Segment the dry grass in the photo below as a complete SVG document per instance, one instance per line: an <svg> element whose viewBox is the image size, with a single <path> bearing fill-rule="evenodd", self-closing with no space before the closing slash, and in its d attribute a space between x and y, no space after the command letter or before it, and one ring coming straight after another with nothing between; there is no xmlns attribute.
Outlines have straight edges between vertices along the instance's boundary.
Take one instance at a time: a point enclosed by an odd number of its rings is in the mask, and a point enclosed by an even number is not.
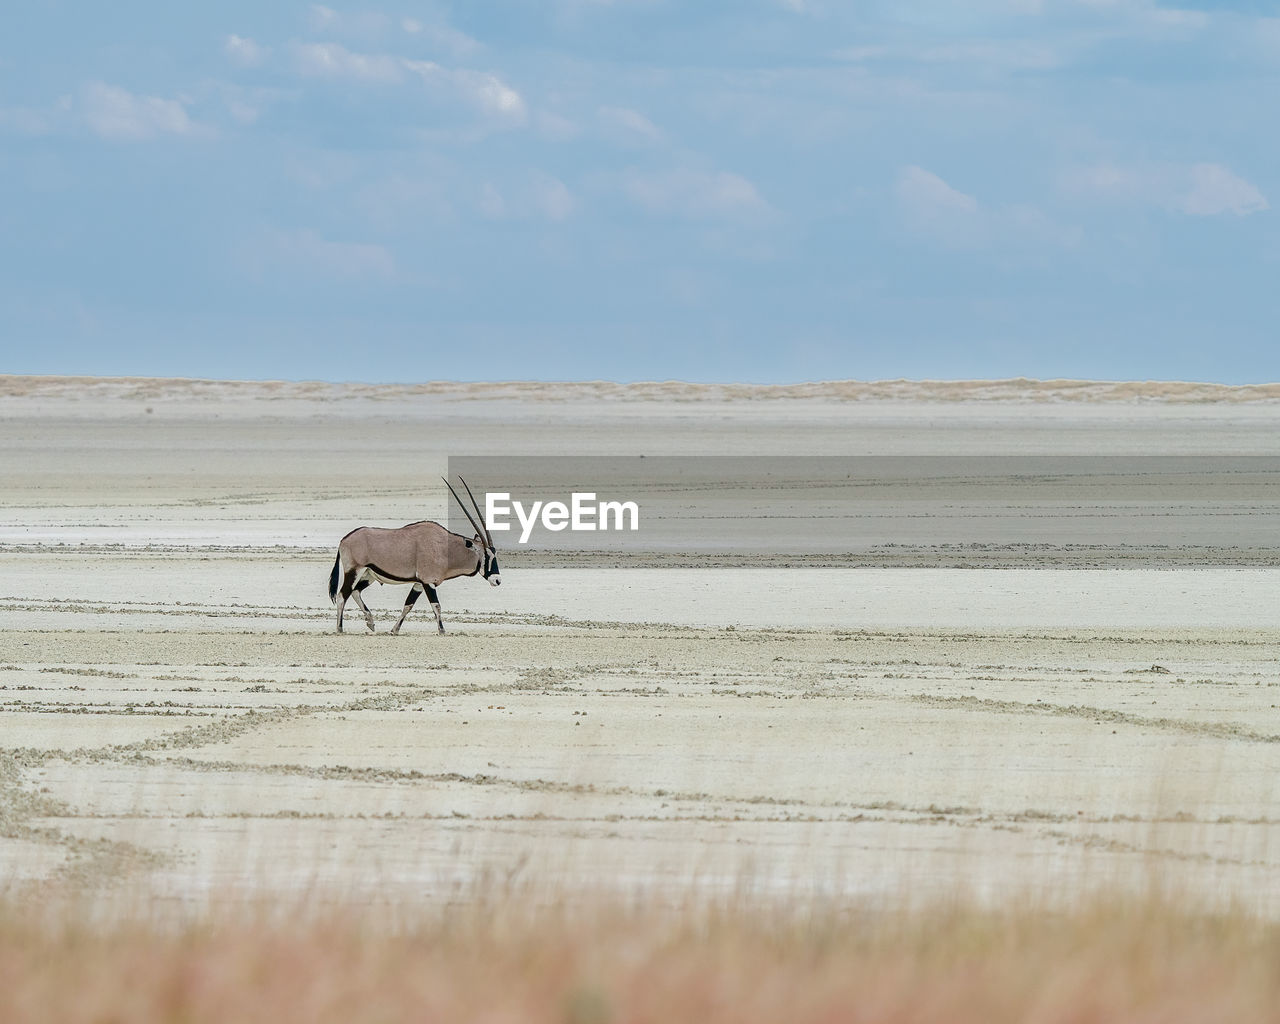
<svg viewBox="0 0 1280 1024"><path fill-rule="evenodd" d="M138 920L93 928L67 912L34 914L29 904L0 905L0 1018L6 1021L127 1022L442 1021L572 1022L937 1021L951 1022L1280 1021L1280 928L1238 914L1196 915L1151 902L1100 901L1072 913L954 909L935 913L775 912L739 907L660 912L625 909L610 903L541 909L471 905L408 923L363 913L243 913L176 926Z"/></svg>

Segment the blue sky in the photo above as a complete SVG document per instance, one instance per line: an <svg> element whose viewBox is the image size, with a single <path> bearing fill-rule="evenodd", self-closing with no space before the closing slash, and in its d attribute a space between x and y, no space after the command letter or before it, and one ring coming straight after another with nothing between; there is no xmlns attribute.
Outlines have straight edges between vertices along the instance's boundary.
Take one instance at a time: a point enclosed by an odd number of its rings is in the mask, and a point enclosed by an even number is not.
<svg viewBox="0 0 1280 1024"><path fill-rule="evenodd" d="M1149 0L741 0L561 0L346 6L287 2L196 4L125 0L110 5L48 1L10 6L0 20L0 371L346 380L664 378L757 382L839 378L1040 376L1260 381L1280 378L1277 340L1280 6L1245 2L1172 7Z"/></svg>

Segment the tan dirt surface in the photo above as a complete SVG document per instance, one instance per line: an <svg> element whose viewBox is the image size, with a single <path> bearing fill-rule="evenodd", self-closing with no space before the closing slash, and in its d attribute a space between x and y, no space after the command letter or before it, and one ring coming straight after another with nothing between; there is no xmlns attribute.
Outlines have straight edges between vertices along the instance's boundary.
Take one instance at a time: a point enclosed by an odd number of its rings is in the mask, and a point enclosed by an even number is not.
<svg viewBox="0 0 1280 1024"><path fill-rule="evenodd" d="M685 385L628 394L582 386L560 401L550 385L403 388L6 378L0 397L0 887L71 885L106 900L151 898L182 907L282 893L374 903L435 905L514 881L550 899L597 890L656 899L732 892L898 901L964 894L981 900L1064 899L1113 886L1170 888L1191 902L1280 912L1280 665L1280 569L1199 564L1172 568L577 568L510 562L498 590L465 578L442 585L443 637L421 602L400 636L388 636L405 589L373 588L374 636L349 606L347 634L335 635L326 584L335 541L351 527L440 517L447 456L502 453L949 454L1276 454L1280 409L1267 395L1201 402L1208 392L1079 394L1073 388L973 396L813 391L777 403L721 387L693 397Z"/></svg>

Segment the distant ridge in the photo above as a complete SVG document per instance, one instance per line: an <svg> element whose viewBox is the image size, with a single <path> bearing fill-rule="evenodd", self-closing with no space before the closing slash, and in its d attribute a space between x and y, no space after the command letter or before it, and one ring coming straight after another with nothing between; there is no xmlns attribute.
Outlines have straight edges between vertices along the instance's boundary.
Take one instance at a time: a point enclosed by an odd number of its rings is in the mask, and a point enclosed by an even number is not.
<svg viewBox="0 0 1280 1024"><path fill-rule="evenodd" d="M356 400L387 401L431 397L447 400L604 401L628 402L767 401L812 400L863 402L894 401L938 402L1122 403L1219 404L1280 402L1280 383L1241 385L1171 381L1100 381L1053 379L826 381L780 385L691 383L675 381L621 383L601 381L559 382L461 382L439 381L410 384L389 384L265 381L229 381L176 378L0 375L0 398L161 400L237 400L334 402Z"/></svg>

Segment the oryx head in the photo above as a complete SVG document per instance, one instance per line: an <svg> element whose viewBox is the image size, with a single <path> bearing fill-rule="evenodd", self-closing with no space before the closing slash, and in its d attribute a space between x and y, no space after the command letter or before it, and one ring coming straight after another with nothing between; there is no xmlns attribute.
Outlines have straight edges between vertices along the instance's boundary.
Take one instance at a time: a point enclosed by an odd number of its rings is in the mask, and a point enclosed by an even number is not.
<svg viewBox="0 0 1280 1024"><path fill-rule="evenodd" d="M459 477L475 510L474 516L446 478L444 482L466 515L475 531L474 543L480 549L479 554L480 558L478 569L486 580L494 587L501 584L500 572L495 548L490 535L484 524L484 516L464 479Z"/></svg>

